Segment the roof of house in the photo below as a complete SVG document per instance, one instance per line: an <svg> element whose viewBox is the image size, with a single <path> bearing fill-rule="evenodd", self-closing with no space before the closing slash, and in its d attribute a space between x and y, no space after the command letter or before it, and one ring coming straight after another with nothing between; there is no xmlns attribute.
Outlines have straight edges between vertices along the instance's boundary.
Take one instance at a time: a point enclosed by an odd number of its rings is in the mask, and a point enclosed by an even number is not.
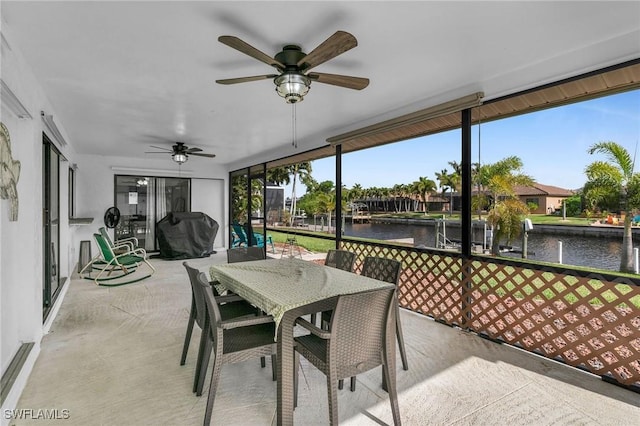
<svg viewBox="0 0 640 426"><path fill-rule="evenodd" d="M550 196L569 197L575 194L575 191L569 190L555 186L545 185L539 183L535 183L530 186L515 186L515 192L520 196L531 196L535 195Z"/></svg>

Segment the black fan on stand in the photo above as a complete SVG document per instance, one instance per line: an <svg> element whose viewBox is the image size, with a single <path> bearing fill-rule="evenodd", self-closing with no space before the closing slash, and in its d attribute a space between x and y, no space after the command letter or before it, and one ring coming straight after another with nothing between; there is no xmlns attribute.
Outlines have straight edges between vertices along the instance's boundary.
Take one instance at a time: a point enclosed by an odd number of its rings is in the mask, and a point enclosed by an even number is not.
<svg viewBox="0 0 640 426"><path fill-rule="evenodd" d="M118 224L121 216L119 209L116 207L109 207L111 208L107 209L104 215L104 223L106 227L111 229L115 228Z"/></svg>

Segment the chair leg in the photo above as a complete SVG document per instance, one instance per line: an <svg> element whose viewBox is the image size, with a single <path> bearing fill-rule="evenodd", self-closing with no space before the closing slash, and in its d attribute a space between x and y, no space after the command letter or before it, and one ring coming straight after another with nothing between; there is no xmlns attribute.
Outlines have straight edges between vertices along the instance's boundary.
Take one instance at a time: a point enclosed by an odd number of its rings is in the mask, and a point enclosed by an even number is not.
<svg viewBox="0 0 640 426"><path fill-rule="evenodd" d="M271 355L272 375L272 379L273 381L277 381L277 359L275 354L273 354Z"/></svg>
<svg viewBox="0 0 640 426"><path fill-rule="evenodd" d="M403 366L403 370L407 371L409 369L407 360L406 351L403 334L401 325L399 308L396 303L396 333L400 351Z"/></svg>
<svg viewBox="0 0 640 426"><path fill-rule="evenodd" d="M300 356L298 352L294 350L294 409L297 407L298 399L299 374L300 358Z"/></svg>
<svg viewBox="0 0 640 426"><path fill-rule="evenodd" d="M327 376L328 398L330 425L338 425L338 405L336 383L337 376L332 372L328 372Z"/></svg>
<svg viewBox="0 0 640 426"><path fill-rule="evenodd" d="M210 384L204 421L204 426L209 426L211 422L212 412L216 394L217 388L218 383L221 370L222 361L220 356L215 356L214 358Z"/></svg>
<svg viewBox="0 0 640 426"><path fill-rule="evenodd" d="M261 368L265 368L266 366L266 358L264 357L260 357Z"/></svg>
<svg viewBox="0 0 640 426"><path fill-rule="evenodd" d="M316 313L312 313L310 316L310 322L314 325L316 325L316 319L317 315Z"/></svg>
<svg viewBox="0 0 640 426"><path fill-rule="evenodd" d="M195 309L193 298L192 297L192 302L189 319L183 347L182 355L181 356L180 365L185 365L186 361L187 354L190 343L191 338L195 319L194 315Z"/></svg>
<svg viewBox="0 0 640 426"><path fill-rule="evenodd" d="M356 390L356 377L354 376L353 375L350 379L350 391L353 392Z"/></svg>
<svg viewBox="0 0 640 426"><path fill-rule="evenodd" d="M342 379L341 378L338 382L338 389L341 390L343 389L344 385L344 380Z"/></svg>
<svg viewBox="0 0 640 426"><path fill-rule="evenodd" d="M396 384L395 371L392 372L388 365L386 363L382 365L383 371L383 375L384 381L387 385L387 390L389 397L394 424L396 426L401 426L401 421L399 409Z"/></svg>
<svg viewBox="0 0 640 426"><path fill-rule="evenodd" d="M201 396L203 388L209 361L211 355L213 343L209 337L209 332L207 328L206 333L203 329L203 337L205 340L205 342L202 355L202 359L200 364L200 368L196 377L196 389L195 391L197 396Z"/></svg>
<svg viewBox="0 0 640 426"><path fill-rule="evenodd" d="M200 376L200 372L201 370L204 357L205 348L208 338L207 334L201 329L201 334L196 364L194 379L193 388L192 392L197 392L198 384L198 380Z"/></svg>

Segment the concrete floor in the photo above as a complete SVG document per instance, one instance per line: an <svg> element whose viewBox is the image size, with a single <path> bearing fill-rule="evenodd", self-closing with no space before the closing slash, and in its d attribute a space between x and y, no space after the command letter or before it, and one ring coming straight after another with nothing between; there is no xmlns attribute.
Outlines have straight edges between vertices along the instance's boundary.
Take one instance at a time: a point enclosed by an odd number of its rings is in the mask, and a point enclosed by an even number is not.
<svg viewBox="0 0 640 426"><path fill-rule="evenodd" d="M58 409L60 414L68 413L68 420L15 420L10 424L117 425L197 425L202 423L208 385L202 398L191 393L199 333L195 330L186 366L180 366L179 362L189 311L191 294L187 276L181 262L155 259L151 262L159 269L152 278L133 284L116 288L97 287L93 282L73 277L66 297L48 335L43 338L41 353L17 409ZM398 367L399 402L403 424L408 425L539 425L562 424L597 425L640 425L640 395L604 382L589 374L434 322L423 316L401 310L410 367L409 372ZM214 423L227 425L275 425L275 384L270 377L270 368L261 369L257 359L243 363L224 366L213 413ZM353 394L346 388L339 392L340 422L345 425L378 425L392 423L387 396L380 388L380 373L377 369L358 377L357 391ZM295 412L295 423L299 425L328 425L325 377L303 360L299 405ZM205 271L211 263L227 261L223 251L207 259L192 259L189 263Z"/></svg>

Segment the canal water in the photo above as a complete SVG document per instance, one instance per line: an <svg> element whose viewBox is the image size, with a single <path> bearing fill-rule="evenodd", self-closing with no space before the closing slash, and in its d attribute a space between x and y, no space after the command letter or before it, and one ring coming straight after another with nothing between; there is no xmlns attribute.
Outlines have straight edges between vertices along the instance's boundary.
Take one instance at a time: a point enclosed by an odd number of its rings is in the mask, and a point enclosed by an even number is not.
<svg viewBox="0 0 640 426"><path fill-rule="evenodd" d="M527 242L528 252L528 259L559 263L559 241L562 241L562 263L568 265L585 266L614 271L619 271L622 238L590 237L562 235L547 235L530 231ZM365 224L347 223L345 225L344 235L349 236L385 240L412 239L415 246L422 245L429 247L435 247L436 228L432 226L370 223ZM446 229L446 237L451 240L460 240L460 228L450 227ZM512 241L511 245L518 250L522 248L522 236L516 241ZM505 253L506 256L523 257L521 253ZM475 236L474 241L479 238Z"/></svg>

